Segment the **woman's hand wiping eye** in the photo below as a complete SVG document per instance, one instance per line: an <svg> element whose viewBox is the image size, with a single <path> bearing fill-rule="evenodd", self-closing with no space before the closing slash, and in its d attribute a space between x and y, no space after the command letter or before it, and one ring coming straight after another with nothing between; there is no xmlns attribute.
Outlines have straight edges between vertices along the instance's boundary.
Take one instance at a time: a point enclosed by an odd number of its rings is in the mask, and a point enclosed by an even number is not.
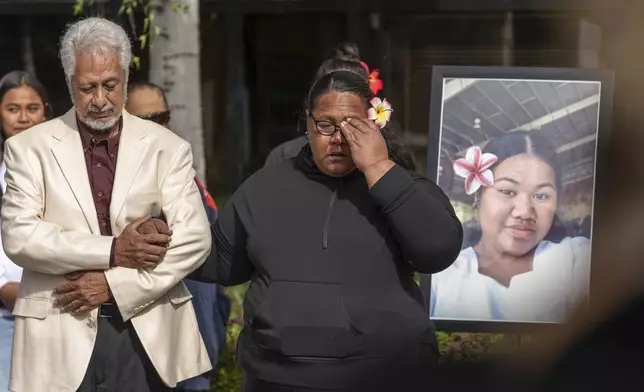
<svg viewBox="0 0 644 392"><path fill-rule="evenodd" d="M358 116L350 115L347 119L340 124L342 132L349 144L354 162L357 168L363 172L381 162L389 160L387 148L385 141L378 126L374 122Z"/></svg>

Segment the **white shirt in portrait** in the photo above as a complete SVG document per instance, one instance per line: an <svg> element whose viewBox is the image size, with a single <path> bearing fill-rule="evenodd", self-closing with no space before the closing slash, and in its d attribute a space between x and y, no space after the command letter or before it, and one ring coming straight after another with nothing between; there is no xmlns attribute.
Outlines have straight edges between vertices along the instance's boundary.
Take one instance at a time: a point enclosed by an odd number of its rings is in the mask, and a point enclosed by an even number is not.
<svg viewBox="0 0 644 392"><path fill-rule="evenodd" d="M439 319L478 321L500 321L557 323L564 322L588 295L590 280L590 241L583 237L568 237L557 243L543 241L538 245L534 255L533 270L513 277L508 288L493 279L478 272L478 259L472 246L462 250L458 258L449 268L431 276L430 318Z"/></svg>

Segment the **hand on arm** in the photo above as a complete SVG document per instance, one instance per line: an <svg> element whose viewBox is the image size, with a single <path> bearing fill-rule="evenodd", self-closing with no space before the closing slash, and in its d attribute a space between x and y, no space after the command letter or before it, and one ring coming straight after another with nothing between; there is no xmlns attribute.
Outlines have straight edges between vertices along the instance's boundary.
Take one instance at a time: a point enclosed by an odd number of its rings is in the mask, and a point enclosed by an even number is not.
<svg viewBox="0 0 644 392"><path fill-rule="evenodd" d="M210 250L211 244L209 225L198 188L195 182L191 150L188 143L182 143L176 151L160 189L163 213L172 232L172 240L165 254L153 268L139 268L135 269L119 267L112 268L105 272L112 294L124 319L128 320L164 295L204 262Z"/></svg>
<svg viewBox="0 0 644 392"><path fill-rule="evenodd" d="M172 233L166 224L157 219L152 219L149 215L135 221L127 226L121 234L116 238L114 248L114 266L118 266L128 268L153 268L166 253L170 243Z"/></svg>
<svg viewBox="0 0 644 392"><path fill-rule="evenodd" d="M172 233L164 222L146 216L130 224L116 240L114 260L117 266L129 268L139 268L154 267L169 245ZM61 308L61 311L76 314L91 310L108 300L111 294L103 271L79 271L64 275L69 281L60 285L53 291L56 298L55 305Z"/></svg>
<svg viewBox="0 0 644 392"><path fill-rule="evenodd" d="M76 314L89 311L108 301L110 296L109 287L103 271L89 271L79 274L69 274L67 282L55 288L54 292L55 300L54 305L60 308L62 313L71 313Z"/></svg>
<svg viewBox="0 0 644 392"><path fill-rule="evenodd" d="M153 234L162 234L171 237L173 233L169 228L167 224L163 219L159 218L152 218L146 221L137 228L137 232L142 235Z"/></svg>

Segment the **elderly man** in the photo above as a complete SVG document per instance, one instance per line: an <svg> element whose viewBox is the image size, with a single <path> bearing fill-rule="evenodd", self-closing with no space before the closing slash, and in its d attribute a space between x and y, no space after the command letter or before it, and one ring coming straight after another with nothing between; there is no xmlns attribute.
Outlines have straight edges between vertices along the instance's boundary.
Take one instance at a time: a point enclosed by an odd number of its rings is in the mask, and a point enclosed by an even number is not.
<svg viewBox="0 0 644 392"><path fill-rule="evenodd" d="M192 300L196 313L200 331L205 342L213 367L216 365L218 355L226 346L226 325L230 315L230 301L219 284L211 283L204 283L186 279L184 282L193 296ZM170 111L164 91L157 85L147 82L138 82L129 84L128 100L126 106L128 112L141 118L156 122L165 127L169 127ZM181 382L175 391L207 391L211 389L211 378L208 373L200 376ZM216 220L217 212L215 201L195 176L195 181L199 187L203 204L211 224Z"/></svg>
<svg viewBox="0 0 644 392"><path fill-rule="evenodd" d="M5 251L14 262L25 269L14 311L16 318L10 390L18 392L66 391L155 392L167 390L181 381L209 371L211 365L199 332L190 294L182 282L183 278L201 265L210 251L209 224L195 183L190 145L163 127L128 114L124 109L131 56L130 40L120 26L102 18L88 18L70 26L61 41L60 55L74 107L61 117L32 128L8 140L5 145L6 179L7 187L2 210L2 238ZM148 216L165 216L170 230L163 223Z"/></svg>

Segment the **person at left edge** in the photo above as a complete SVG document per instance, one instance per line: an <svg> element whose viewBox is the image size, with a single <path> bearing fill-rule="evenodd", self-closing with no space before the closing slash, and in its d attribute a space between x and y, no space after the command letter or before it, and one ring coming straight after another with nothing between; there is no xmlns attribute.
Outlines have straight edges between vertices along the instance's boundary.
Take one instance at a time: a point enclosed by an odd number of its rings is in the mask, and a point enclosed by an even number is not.
<svg viewBox="0 0 644 392"><path fill-rule="evenodd" d="M70 26L61 40L60 56L74 107L63 116L31 128L7 140L5 147L7 189L2 210L2 239L6 255L24 269L20 290L14 307L15 327L10 390L17 392L161 392L175 386L178 382L209 371L211 364L198 329L190 294L182 282L184 277L202 264L210 251L211 241L208 222L194 178L193 162L189 144L165 128L130 115L123 109L131 57L130 41L122 27L103 18L86 18ZM166 216L169 228L163 233L138 234L142 226L155 224L148 216Z"/></svg>
<svg viewBox="0 0 644 392"><path fill-rule="evenodd" d="M52 107L49 102L47 91L41 83L32 75L26 72L17 70L7 73L0 81L0 146L1 148L5 140L31 127L54 117ZM0 246L0 385L0 392L8 391L9 385L11 357L13 342L14 318L11 313L19 290L22 273L22 269L9 260ZM3 195L6 185L4 181L5 165L0 159L0 190ZM0 154L4 149L0 148Z"/></svg>

